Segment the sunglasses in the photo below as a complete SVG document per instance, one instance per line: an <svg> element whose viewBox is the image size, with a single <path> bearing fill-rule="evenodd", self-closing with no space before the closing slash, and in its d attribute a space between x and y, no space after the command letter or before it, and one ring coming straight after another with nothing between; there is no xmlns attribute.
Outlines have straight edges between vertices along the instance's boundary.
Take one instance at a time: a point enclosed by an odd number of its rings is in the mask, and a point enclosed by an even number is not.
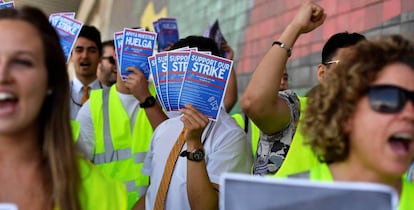
<svg viewBox="0 0 414 210"><path fill-rule="evenodd" d="M105 56L107 57L102 57L102 60L108 59L107 60L113 65L117 64L116 63L115 58L114 60L113 56Z"/></svg>
<svg viewBox="0 0 414 210"><path fill-rule="evenodd" d="M409 91L405 89L396 86L390 85L378 85L376 86L372 86L368 88L368 93L367 93L369 100L370 105L373 110L380 113L397 113L401 111L404 107L408 100L414 103L414 91Z"/></svg>
<svg viewBox="0 0 414 210"><path fill-rule="evenodd" d="M337 64L341 61L339 60L330 60L332 61L328 61L322 64L325 64L323 65Z"/></svg>

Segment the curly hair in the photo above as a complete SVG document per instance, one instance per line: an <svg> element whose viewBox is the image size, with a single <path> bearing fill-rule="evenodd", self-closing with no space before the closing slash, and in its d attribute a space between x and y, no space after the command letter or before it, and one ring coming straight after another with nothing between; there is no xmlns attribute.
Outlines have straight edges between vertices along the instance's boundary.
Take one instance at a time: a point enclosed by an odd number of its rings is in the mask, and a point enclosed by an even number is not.
<svg viewBox="0 0 414 210"><path fill-rule="evenodd" d="M377 40L362 41L353 47L341 51L339 55L340 59L342 59L338 65L332 69L325 81L319 85L309 97L304 119L301 123L303 132L306 137L306 144L310 145L320 161L328 163L343 161L348 157L349 149L349 134L345 129L345 124L352 116L355 111L356 105L361 98L365 95L367 90L370 85L377 77L379 72L386 66L394 63L401 62L405 63L414 68L413 64L414 58L414 46L411 42L399 35L392 35L390 36L385 36Z"/></svg>

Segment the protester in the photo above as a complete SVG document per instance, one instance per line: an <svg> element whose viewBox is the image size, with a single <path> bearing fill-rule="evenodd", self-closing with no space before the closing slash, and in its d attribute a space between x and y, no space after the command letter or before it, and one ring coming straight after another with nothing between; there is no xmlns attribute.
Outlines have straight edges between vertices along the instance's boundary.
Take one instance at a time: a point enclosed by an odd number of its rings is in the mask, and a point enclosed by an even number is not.
<svg viewBox="0 0 414 210"><path fill-rule="evenodd" d="M402 177L408 169L414 157L414 82L414 45L399 35L392 35L379 40L359 42L354 48L342 51L339 55L340 62L320 86L314 91L309 99L306 113L303 123L303 131L307 138L305 142L310 145L320 161L324 163L312 169L306 173L312 180L327 180L373 182L389 185L397 191L400 197L399 210L414 209L414 204L411 198L414 193L414 185Z"/></svg>
<svg viewBox="0 0 414 210"><path fill-rule="evenodd" d="M301 34L309 32L313 30L323 23L326 16L323 9L318 5L308 1L303 3L298 13L282 34L279 41L274 42L274 44L264 57L254 72L251 80L246 88L241 101L241 105L244 111L261 130L261 134L259 142L257 146L257 153L252 173L261 175L270 174L274 174L278 176L284 176L306 170L319 163L309 147L303 145L303 136L300 131L300 119L303 118L303 113L306 108L306 97L299 97L291 90L282 91L276 94L280 89L282 74L294 43ZM329 74L331 68L336 64L332 62L336 58L337 52L348 47L353 45L365 37L356 33L349 33L345 32L332 35L323 48L322 53L322 64L318 65L318 77L322 82L327 73Z"/></svg>
<svg viewBox="0 0 414 210"><path fill-rule="evenodd" d="M102 84L103 88L108 88L112 86L117 80L117 66L116 61L114 58L115 51L114 40L109 40L102 43L102 59L98 66L97 73L97 77L101 84Z"/></svg>
<svg viewBox="0 0 414 210"><path fill-rule="evenodd" d="M157 193L162 188L160 183L164 181L162 178L167 159L171 150L183 130L185 142L183 149L179 152L189 151L184 157L178 157L173 172L163 208L168 209L193 209L197 206L202 206L211 209L218 209L218 202L219 176L225 172L237 172L248 173L251 167L252 159L249 151L245 134L229 115L222 109L217 121L210 121L194 107L188 103L185 108L180 110L183 115L171 118L162 123L155 131L151 141L151 149L146 158L142 171L150 176L150 185L145 197L141 197L134 209L157 209ZM203 153L196 159L192 159L196 153ZM191 152L190 157L186 155Z"/></svg>
<svg viewBox="0 0 414 210"><path fill-rule="evenodd" d="M80 110L76 119L80 125L80 132L78 140L78 145L85 154L86 157L96 164L99 169L109 176L123 183L127 186L128 198L128 209L132 207L141 195L145 192L148 185L148 177L140 172L145 157L150 145L150 140L154 129L163 121L167 118L156 99L150 92L149 85L143 73L135 67L131 67L126 70L133 72L124 82L121 78L121 72L117 71L117 83L108 89L92 90L90 98ZM116 62L115 54L113 58Z"/></svg>
<svg viewBox="0 0 414 210"><path fill-rule="evenodd" d="M4 9L0 10L0 108L0 142L1 154L0 163L2 170L0 178L0 202L12 203L16 204L16 209L54 209L69 210L92 209L126 209L126 194L123 186L107 178L87 161L79 158L73 142L70 124L69 105L69 83L64 55L60 45L58 36L53 27L49 24L48 19L40 10L32 7L23 7L19 9Z"/></svg>
<svg viewBox="0 0 414 210"><path fill-rule="evenodd" d="M182 115L171 113L171 118L160 124L154 132L151 142L151 146L144 163L142 172L150 176L150 185L145 195L140 198L133 209L194 209L198 206L208 209L218 209L218 199L219 179L220 175L226 172L235 172L250 173L252 161L246 135L228 114L222 106L216 121L210 120L189 103L180 111ZM211 51L213 55L217 55L218 50L212 39L201 37L190 36L175 43L172 49L188 46L197 47L201 51Z"/></svg>
<svg viewBox="0 0 414 210"><path fill-rule="evenodd" d="M73 49L71 56L71 60L73 64L75 71L75 76L70 83L71 87L71 93L70 97L71 101L70 105L71 111L71 118L72 120L76 119L77 114L79 110L82 106L89 98L90 91L93 89L102 89L103 85L99 81L97 78L97 69L98 65L101 60L102 53L102 49L101 36L99 31L93 26L83 25L83 26L75 43Z"/></svg>

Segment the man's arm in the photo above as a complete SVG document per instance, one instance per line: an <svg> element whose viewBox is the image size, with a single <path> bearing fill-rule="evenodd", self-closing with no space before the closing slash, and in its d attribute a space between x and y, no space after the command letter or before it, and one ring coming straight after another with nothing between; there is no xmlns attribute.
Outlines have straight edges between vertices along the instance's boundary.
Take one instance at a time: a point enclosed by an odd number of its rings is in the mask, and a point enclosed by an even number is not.
<svg viewBox="0 0 414 210"><path fill-rule="evenodd" d="M278 41L284 44L285 49L278 45L272 46L262 59L254 72L250 81L246 88L241 100L241 105L244 112L252 119L262 132L270 134L282 130L290 120L291 115L290 110L286 102L282 99L278 97L279 86L288 57L287 49L292 47L298 38L302 33L306 33L313 30L322 24L326 17L322 8L308 1L303 3L298 13L283 32Z"/></svg>
<svg viewBox="0 0 414 210"><path fill-rule="evenodd" d="M191 209L218 209L218 185L211 183L207 172L205 160L197 161L187 160L187 194L189 201ZM183 113L183 117L180 119L183 121L186 132L185 136L187 145L187 151L191 152L197 149L203 148L201 140L202 132L209 122L207 117L202 114L191 105L186 104L185 107L187 108L179 110Z"/></svg>
<svg viewBox="0 0 414 210"><path fill-rule="evenodd" d="M127 80L125 81L125 85L138 100L140 103L144 102L147 97L151 96L148 86L148 82L145 77L143 73L141 71L134 67L130 67L126 70L129 71L134 72L133 74L129 74ZM154 106L146 108L145 107L145 111L146 115L150 122L153 129L154 131L158 125L162 122L168 118L161 108L161 106L158 101L157 101Z"/></svg>

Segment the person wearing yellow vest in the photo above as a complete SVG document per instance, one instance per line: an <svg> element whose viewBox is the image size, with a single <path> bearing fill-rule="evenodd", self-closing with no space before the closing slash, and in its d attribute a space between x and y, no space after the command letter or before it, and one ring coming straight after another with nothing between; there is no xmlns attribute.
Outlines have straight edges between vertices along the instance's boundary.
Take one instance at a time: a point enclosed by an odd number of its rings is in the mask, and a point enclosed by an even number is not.
<svg viewBox="0 0 414 210"><path fill-rule="evenodd" d="M126 191L124 186L106 177L95 167L80 157L73 140L73 134L70 122L70 87L66 64L66 60L61 47L58 35L46 16L39 8L24 6L17 8L0 9L0 16L0 108L0 165L1 169L0 184L0 200L2 204L6 203L11 207L6 209L26 209L37 210L52 209L67 210L118 209L123 210L127 209Z"/></svg>
<svg viewBox="0 0 414 210"><path fill-rule="evenodd" d="M405 210L414 209L414 203L411 198L414 193L414 183L409 182L405 176L414 158L414 82L414 43L398 35L384 36L378 40L362 41L352 48L340 52L338 57L340 62L325 81L313 91L308 100L306 114L302 122L303 133L307 137L305 143L309 145L323 164L311 169L309 175L310 179L344 181L367 182L384 184L394 188L399 195L399 210Z"/></svg>
<svg viewBox="0 0 414 210"><path fill-rule="evenodd" d="M306 170L318 164L318 160L309 147L303 144L304 139L301 133L300 122L305 109L306 97L298 97L292 90L279 91L282 77L287 61L291 54L293 46L297 39L301 34L309 32L320 26L324 21L326 17L323 8L316 4L306 1L302 5L295 18L291 21L277 41L275 41L270 49L265 55L257 67L241 98L241 106L244 112L257 126L261 130L261 134L257 149L256 157L253 168L253 173L260 175L273 175L282 176ZM331 68L336 65L336 61L337 51L352 45L365 38L361 35L356 33L351 34L346 32L336 34L330 38L323 48L322 53L322 63L318 65L318 78L322 83L325 76L329 74Z"/></svg>
<svg viewBox="0 0 414 210"><path fill-rule="evenodd" d="M78 114L77 120L80 124L80 130L79 139L77 143L87 158L91 160L104 173L118 181L125 183L128 194L128 208L130 209L143 193L145 192L148 185L148 176L142 174L141 169L144 159L149 148L151 137L154 129L163 121L167 118L160 105L155 98L151 95L147 81L143 73L135 67L129 67L127 70L132 72L125 81L121 80L119 70L116 84L109 89L93 90L89 99L81 109Z"/></svg>

